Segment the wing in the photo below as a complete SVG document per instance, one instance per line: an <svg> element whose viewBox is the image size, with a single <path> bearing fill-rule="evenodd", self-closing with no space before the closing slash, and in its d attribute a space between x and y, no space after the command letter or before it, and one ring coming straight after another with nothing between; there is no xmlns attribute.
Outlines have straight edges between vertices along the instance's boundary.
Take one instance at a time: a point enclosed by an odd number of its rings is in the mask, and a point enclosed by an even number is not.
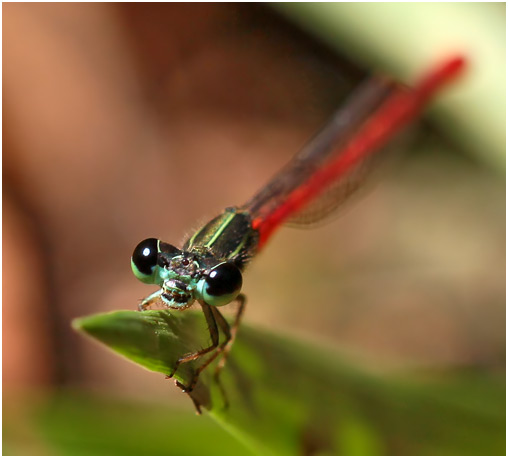
<svg viewBox="0 0 508 458"><path fill-rule="evenodd" d="M265 215L269 214L286 200L287 196L305 182L327 161L335 156L361 126L373 111L392 93L396 86L392 81L380 77L376 77L368 80L354 93L344 106L333 115L329 123L281 170L270 181L267 185L242 207L251 213L253 217L263 219ZM370 167L362 164L333 184L327 192L315 202L293 217L289 222L304 225L312 224L328 216L360 188L362 181Z"/></svg>

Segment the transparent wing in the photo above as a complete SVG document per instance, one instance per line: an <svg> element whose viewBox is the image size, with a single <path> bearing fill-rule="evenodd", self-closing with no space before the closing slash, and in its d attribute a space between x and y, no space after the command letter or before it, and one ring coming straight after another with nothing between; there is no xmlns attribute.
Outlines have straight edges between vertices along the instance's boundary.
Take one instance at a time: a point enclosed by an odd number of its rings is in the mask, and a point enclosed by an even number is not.
<svg viewBox="0 0 508 458"><path fill-rule="evenodd" d="M259 192L242 207L251 213L254 218L262 218L284 203L289 194L300 186L312 176L318 168L336 155L365 121L368 117L392 92L397 87L394 83L384 78L376 77L368 80L357 90L343 107L334 114L330 122ZM359 188L369 168L369 163L358 167L330 187L329 192L325 192L323 196L293 218L290 223L301 225L307 225L312 224L328 216L343 203Z"/></svg>
<svg viewBox="0 0 508 458"><path fill-rule="evenodd" d="M309 204L286 221L283 225L294 227L315 227L331 220L339 213L339 210L356 197L358 197L365 192L368 188L366 184L376 167L375 163L379 162L379 156L377 155L365 161L351 171L340 180L334 183L318 198Z"/></svg>

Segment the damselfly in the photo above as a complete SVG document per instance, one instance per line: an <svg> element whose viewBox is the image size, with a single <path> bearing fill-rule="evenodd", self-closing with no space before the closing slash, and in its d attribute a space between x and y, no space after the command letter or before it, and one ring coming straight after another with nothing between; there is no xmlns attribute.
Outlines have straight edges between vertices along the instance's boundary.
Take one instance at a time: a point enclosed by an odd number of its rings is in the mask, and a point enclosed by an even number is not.
<svg viewBox="0 0 508 458"><path fill-rule="evenodd" d="M159 285L160 289L144 299L138 307L143 310L155 303L171 309L184 310L197 301L202 309L210 331L211 343L205 348L180 357L168 377L172 377L180 364L195 360L204 355L211 353L205 361L196 369L194 377L188 386L176 384L189 393L194 388L200 374L217 356L222 355L215 373L223 366L237 329L246 303L245 295L241 293L243 271L251 260L264 246L271 235L282 223L292 220L314 222L325 217L346 200L359 187L362 166L369 157L419 114L428 101L443 84L458 74L463 66L462 58L454 58L428 74L412 90L385 78L375 77L364 83L332 118L329 124L308 143L266 186L244 205L228 208L197 231L181 249L153 237L140 242L134 250L131 260L132 271L141 282ZM218 308L235 301L238 307L231 327ZM220 343L219 328L226 338Z"/></svg>

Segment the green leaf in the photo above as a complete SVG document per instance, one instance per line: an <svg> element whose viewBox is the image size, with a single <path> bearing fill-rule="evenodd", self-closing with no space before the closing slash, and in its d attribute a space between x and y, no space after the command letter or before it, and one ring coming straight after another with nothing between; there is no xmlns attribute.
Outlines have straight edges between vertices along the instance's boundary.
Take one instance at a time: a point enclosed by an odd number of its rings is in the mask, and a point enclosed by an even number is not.
<svg viewBox="0 0 508 458"><path fill-rule="evenodd" d="M422 374L418 377L385 377L370 375L356 369L328 351L242 326L220 378L221 386L213 381L213 370L203 371L192 397L205 407L215 419L257 454L429 454L504 454L504 376L471 371L437 374ZM179 312L159 311L133 312L121 311L75 320L74 326L126 357L148 369L166 374L172 371L178 357L203 347L210 341L202 315L193 311ZM188 383L199 361L181 365L175 376L181 383Z"/></svg>
<svg viewBox="0 0 508 458"><path fill-rule="evenodd" d="M52 391L23 391L22 399L9 397L3 400L3 417L9 420L3 423L3 455L68 455L95 456L122 455L132 456L227 455L249 455L249 450L233 438L211 418L196 416L192 410L168 406L167 399L156 399L150 403L119 398L115 396L65 389Z"/></svg>

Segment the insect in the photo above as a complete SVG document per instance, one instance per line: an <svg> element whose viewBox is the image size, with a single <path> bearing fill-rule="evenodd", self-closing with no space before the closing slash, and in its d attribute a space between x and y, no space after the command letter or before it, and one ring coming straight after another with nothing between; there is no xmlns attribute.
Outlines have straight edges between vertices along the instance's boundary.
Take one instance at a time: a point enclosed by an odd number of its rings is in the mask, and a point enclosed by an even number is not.
<svg viewBox="0 0 508 458"><path fill-rule="evenodd" d="M349 198L359 186L366 161L396 133L419 114L429 100L442 85L457 75L464 66L464 60L457 56L434 69L412 89L382 77L373 77L361 86L323 129L264 187L250 200L242 206L230 207L207 223L186 241L181 249L155 238L145 239L135 247L131 260L132 271L141 282L157 285L161 288L144 299L138 307L142 311L156 302L173 310L185 310L197 301L201 307L210 331L211 343L207 347L180 357L168 377L172 377L180 365L209 354L208 358L196 370L193 378L188 387L176 382L185 392L192 392L201 372L216 358L221 355L216 374L224 364L245 308L246 298L241 292L243 271L251 260L264 246L273 232L285 222L313 223L326 217ZM233 302L237 304L236 316L231 327L220 311L220 307ZM226 339L220 344L219 329L224 333Z"/></svg>

